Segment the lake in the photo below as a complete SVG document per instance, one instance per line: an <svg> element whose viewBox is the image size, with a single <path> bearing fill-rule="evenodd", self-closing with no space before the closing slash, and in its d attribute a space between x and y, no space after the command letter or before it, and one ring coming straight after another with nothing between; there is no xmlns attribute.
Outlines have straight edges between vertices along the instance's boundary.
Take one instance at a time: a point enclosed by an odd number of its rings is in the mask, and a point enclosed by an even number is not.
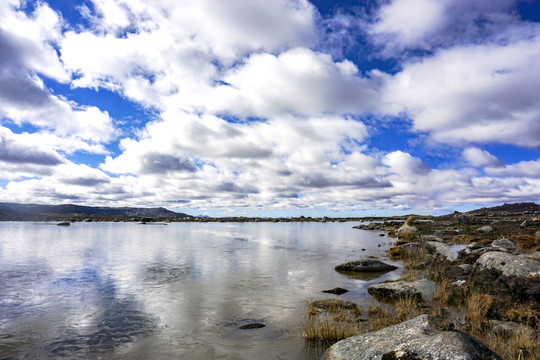
<svg viewBox="0 0 540 360"><path fill-rule="evenodd" d="M336 264L370 255L384 257L391 240L375 232L352 229L358 223L173 223L166 225L144 225L132 223L75 223L67 228L48 223L0 222L0 358L147 359L317 359L321 350L306 346L302 336L302 324L307 301L335 297L320 291L338 286L350 290L339 298L360 304L370 301L366 286L401 275L399 270L374 277L350 277L333 271ZM238 327L255 322L266 324L265 328L244 330Z"/></svg>

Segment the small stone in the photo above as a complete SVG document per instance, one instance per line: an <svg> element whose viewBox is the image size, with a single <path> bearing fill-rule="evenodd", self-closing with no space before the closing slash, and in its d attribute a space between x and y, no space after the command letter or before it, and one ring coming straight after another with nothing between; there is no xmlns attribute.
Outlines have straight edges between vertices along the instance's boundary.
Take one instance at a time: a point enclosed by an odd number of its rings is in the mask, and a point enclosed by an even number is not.
<svg viewBox="0 0 540 360"><path fill-rule="evenodd" d="M526 220L524 221L520 224L520 227L525 227L530 226L530 223Z"/></svg>
<svg viewBox="0 0 540 360"><path fill-rule="evenodd" d="M245 330L248 329L256 329L265 327L265 325L261 323L249 323L251 324L246 324L239 327L239 329Z"/></svg>
<svg viewBox="0 0 540 360"><path fill-rule="evenodd" d="M481 248L482 246L476 242L473 242L469 244L468 243L467 248L471 250L475 250Z"/></svg>
<svg viewBox="0 0 540 360"><path fill-rule="evenodd" d="M384 263L378 260L370 259L364 259L360 260L352 261L335 266L335 270L340 271L366 272L381 272L394 270L398 267Z"/></svg>
<svg viewBox="0 0 540 360"><path fill-rule="evenodd" d="M359 312L357 305L351 302L343 300L333 299L326 299L322 300L318 300L311 303L313 307L328 312L337 312L348 311Z"/></svg>
<svg viewBox="0 0 540 360"><path fill-rule="evenodd" d="M324 293L328 293L338 295L340 295L348 292L348 290L343 288L337 287L329 290L325 290L321 291Z"/></svg>
<svg viewBox="0 0 540 360"><path fill-rule="evenodd" d="M70 222L59 222L61 223L57 223L57 226L70 226Z"/></svg>

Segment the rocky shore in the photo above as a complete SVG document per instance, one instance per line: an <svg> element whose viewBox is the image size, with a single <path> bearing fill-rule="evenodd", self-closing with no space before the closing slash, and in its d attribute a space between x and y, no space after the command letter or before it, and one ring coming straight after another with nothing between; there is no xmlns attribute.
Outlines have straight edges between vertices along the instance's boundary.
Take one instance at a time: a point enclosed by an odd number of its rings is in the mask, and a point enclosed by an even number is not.
<svg viewBox="0 0 540 360"><path fill-rule="evenodd" d="M354 319L325 316L323 323L320 313L311 326L309 339L325 342L316 327L331 327L345 339L332 345L323 356L324 360L368 359L540 359L540 206L533 203L522 203L441 216L428 219L411 216L404 222L384 221L355 226L360 229L384 232L396 240L388 252L388 258L403 261L403 272L399 280L382 282L368 287L369 294L386 306L371 306L359 310L360 315ZM334 333L329 339L338 340ZM355 267L355 271L362 271L362 267ZM362 259L356 262L362 264Z"/></svg>

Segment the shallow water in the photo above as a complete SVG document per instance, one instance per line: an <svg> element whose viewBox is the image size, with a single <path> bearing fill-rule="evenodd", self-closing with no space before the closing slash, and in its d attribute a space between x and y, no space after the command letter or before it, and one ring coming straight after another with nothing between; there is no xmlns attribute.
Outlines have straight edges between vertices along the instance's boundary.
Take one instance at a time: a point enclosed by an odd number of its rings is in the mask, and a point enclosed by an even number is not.
<svg viewBox="0 0 540 360"><path fill-rule="evenodd" d="M143 225L131 223L76 223L66 228L48 223L0 223L0 358L161 359L317 359L321 349L307 348L301 336L303 311L307 300L336 297L320 291L338 286L350 290L339 298L360 304L370 300L366 286L386 279L399 277L399 270L374 277L353 277L335 272L332 268L339 263L369 255L383 256L390 240L375 232L352 229L353 223L174 223L167 225ZM238 327L255 322L266 324L264 328L243 330Z"/></svg>

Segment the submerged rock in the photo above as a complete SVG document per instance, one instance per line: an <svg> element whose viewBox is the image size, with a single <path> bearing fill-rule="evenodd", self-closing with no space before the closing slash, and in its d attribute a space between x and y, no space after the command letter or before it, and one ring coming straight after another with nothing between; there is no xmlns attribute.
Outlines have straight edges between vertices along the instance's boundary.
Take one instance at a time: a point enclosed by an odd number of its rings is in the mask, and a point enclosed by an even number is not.
<svg viewBox="0 0 540 360"><path fill-rule="evenodd" d="M503 360L498 355L472 336L458 330L446 331L437 331L428 323L428 315L421 315L415 318L396 325L391 326L375 332L348 338L337 343L330 347L323 356L322 360L370 359L384 360L401 359L416 360L414 359L433 360Z"/></svg>
<svg viewBox="0 0 540 360"><path fill-rule="evenodd" d="M321 292L325 293L329 293L337 295L340 295L348 292L348 290L343 288L337 287L329 290L324 290Z"/></svg>
<svg viewBox="0 0 540 360"><path fill-rule="evenodd" d="M368 293L381 301L392 301L404 297L413 297L420 301L426 301L432 298L438 286L432 281L426 279L422 279L410 282L401 281L384 282L379 284L368 286Z"/></svg>
<svg viewBox="0 0 540 360"><path fill-rule="evenodd" d="M334 270L341 271L366 272L380 272L389 271L397 269L397 267L389 264L384 263L378 260L372 259L363 259L359 260L351 261L336 266Z"/></svg>

